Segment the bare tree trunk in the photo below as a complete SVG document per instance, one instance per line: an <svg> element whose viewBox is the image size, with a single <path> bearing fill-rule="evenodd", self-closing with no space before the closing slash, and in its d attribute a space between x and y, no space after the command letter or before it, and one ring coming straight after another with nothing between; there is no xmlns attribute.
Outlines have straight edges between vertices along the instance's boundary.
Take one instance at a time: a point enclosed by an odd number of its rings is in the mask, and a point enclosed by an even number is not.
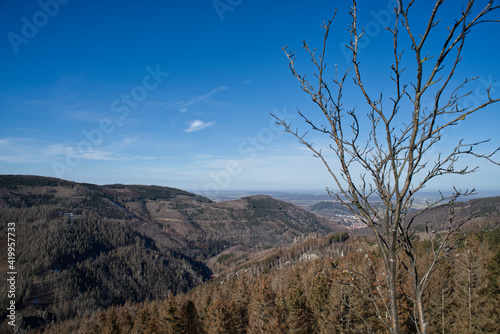
<svg viewBox="0 0 500 334"><path fill-rule="evenodd" d="M397 284L396 280L397 278L397 268L395 258L395 253L390 255L389 274L388 276L389 280L389 297L390 301L389 305L391 316L390 314L391 322L391 334L399 334L399 326L398 307Z"/></svg>
<svg viewBox="0 0 500 334"><path fill-rule="evenodd" d="M471 267L470 262L468 263L467 272L467 287L468 307L468 328L470 333L472 330L472 295L471 291L472 281ZM470 250L468 250L468 253L470 253Z"/></svg>
<svg viewBox="0 0 500 334"><path fill-rule="evenodd" d="M442 295L442 305L441 309L442 317L442 334L445 334L445 318L444 307L445 301L444 303L445 298L444 294L444 290L441 291Z"/></svg>
<svg viewBox="0 0 500 334"><path fill-rule="evenodd" d="M284 48L292 73L300 83L302 90L308 94L326 119L326 126L302 111L297 112L315 133L327 137L331 143L324 147L313 145L306 132L292 128L290 123L273 115L280 124L321 160L334 182L335 191L327 190L330 195L344 205L372 230L384 261L388 302L385 306L390 318L384 325L393 334L399 334L397 276L399 263L413 278L413 295L415 306L416 325L420 333L427 334L428 326L425 315L423 295L435 268L453 250L453 237L466 220L455 222L454 204L458 197L471 195L474 191L453 189L453 194L428 205L410 218L406 215L412 207L415 194L423 189L434 179L444 175L465 175L477 171L477 167L458 167L457 163L464 155L482 158L500 166L492 157L500 148L486 154L475 153L475 147L488 141L477 141L467 144L462 140L452 149L436 154L431 149L444 138L442 132L464 121L470 115L500 101L491 96L493 86L486 87L486 101L476 106L467 106L466 100L473 91L465 88L478 78L466 78L461 84L451 87L457 67L461 59L465 38L476 24L499 21L485 16L500 8L490 0L475 13L475 0L469 0L444 34L435 29L440 20L437 16L445 0L436 0L426 25L419 32L410 24L409 13L418 2L398 0L394 10L395 26L386 28L393 36L393 61L390 78L394 84L394 95L387 97L382 91L376 95L365 84L358 52L366 30L358 25L356 0L352 0L351 10L350 41L346 46L352 67L338 77L336 63L333 81L327 80L325 54L329 31L333 18L323 25L325 31L322 48L318 50L303 42L303 47L310 56L316 71L310 80L297 72L295 65L295 53ZM423 265L412 240L416 230L413 224L417 216L447 201L450 206L450 223L447 230L439 234L427 231L432 248L430 265ZM344 85L350 81L345 79L352 79L370 109L367 128L362 121L356 108L344 105ZM435 32L436 39L431 49L440 43L434 52L424 55L428 48L429 38ZM409 80L405 71L409 65L416 66L416 76ZM323 151L326 146L336 157L332 160ZM431 106L425 106L422 102L427 98L433 101ZM401 40L408 44L406 49L400 45ZM405 55L409 52L415 58L411 60ZM364 131L368 137L365 143Z"/></svg>
<svg viewBox="0 0 500 334"><path fill-rule="evenodd" d="M423 298L422 293L417 293L416 298L417 310L419 319L419 323L420 333L423 334L427 334L428 332L428 325L426 321L424 307Z"/></svg>

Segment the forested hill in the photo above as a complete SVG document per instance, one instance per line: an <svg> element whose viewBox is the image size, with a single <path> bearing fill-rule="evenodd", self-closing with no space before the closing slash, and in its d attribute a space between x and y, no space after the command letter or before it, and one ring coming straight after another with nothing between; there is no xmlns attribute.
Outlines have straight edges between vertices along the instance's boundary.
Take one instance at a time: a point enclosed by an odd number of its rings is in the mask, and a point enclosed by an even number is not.
<svg viewBox="0 0 500 334"><path fill-rule="evenodd" d="M18 274L16 293L17 310L24 316L24 326L36 327L54 321L59 321L127 302L139 302L164 298L168 291L175 293L184 292L208 280L214 273L234 264L216 261L221 253L228 254L234 249L245 254L239 261L246 261L261 250L276 246L289 244L300 238L315 234L326 234L334 230L327 222L294 205L265 196L252 196L233 201L215 203L204 197L181 190L167 187L132 185L111 185L103 186L73 182L47 177L0 175L0 241L6 245L7 233L7 222L14 222L16 231L16 267ZM7 299L6 284L0 286L0 316L5 326ZM6 247L0 249L0 256L6 259ZM5 261L0 270L6 272Z"/></svg>
<svg viewBox="0 0 500 334"><path fill-rule="evenodd" d="M50 333L190 333L209 334L232 333L271 333L275 334L306 333L388 333L388 329L384 326L387 294L383 273L384 269L379 252L370 240L363 237L349 238L345 231L326 236L314 238L288 246L271 249L233 271L208 282L185 294L171 295L163 300L110 308L93 316L48 326ZM500 329L500 314L497 309L500 292L500 229L464 233L454 253L439 266L429 282L429 291L426 295L429 333L498 333ZM418 333L414 320L414 309L411 298L411 286L412 278L405 270L398 277L398 288L405 292L398 295L398 303L400 307L401 333ZM427 251L431 247L430 242L414 240L418 246Z"/></svg>
<svg viewBox="0 0 500 334"><path fill-rule="evenodd" d="M425 232L426 228L438 231L447 230L449 226L451 216L453 215L453 224L459 224L463 222L467 222L464 228L470 230L493 228L500 224L500 197L489 197L487 198L473 199L465 201L458 201L452 204L448 203L444 204L437 204L427 208L423 206L418 206L410 208L406 218L407 220L414 219L412 223L417 232ZM318 215L326 217L332 220L340 221L346 217L353 217L352 212L340 202L336 201L321 201L309 206L308 209ZM370 233L369 228L364 228L355 232L363 234Z"/></svg>

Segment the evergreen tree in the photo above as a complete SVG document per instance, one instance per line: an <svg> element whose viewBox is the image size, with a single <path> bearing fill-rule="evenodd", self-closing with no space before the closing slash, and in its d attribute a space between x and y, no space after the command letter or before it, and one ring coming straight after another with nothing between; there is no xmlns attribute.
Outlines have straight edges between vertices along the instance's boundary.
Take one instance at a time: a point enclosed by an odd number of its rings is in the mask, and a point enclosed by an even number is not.
<svg viewBox="0 0 500 334"><path fill-rule="evenodd" d="M141 334L145 332L146 331L148 322L149 322L150 316L148 308L144 305L139 309L135 318L134 324L131 331L132 334Z"/></svg>
<svg viewBox="0 0 500 334"><path fill-rule="evenodd" d="M167 301L166 321L166 328L169 328L171 333L177 333L181 334L188 333L186 329L185 322L182 316L177 307L174 295L170 295Z"/></svg>
<svg viewBox="0 0 500 334"><path fill-rule="evenodd" d="M185 328L185 333L192 334L203 334L202 324L197 311L195 304L191 300L187 300L184 304L181 309L180 315L183 320Z"/></svg>
<svg viewBox="0 0 500 334"><path fill-rule="evenodd" d="M317 323L317 329L319 333L327 333L328 331L327 325L329 312L328 305L331 298L331 284L325 272L316 275L313 281L313 285L311 290L310 301L311 309L313 316Z"/></svg>
<svg viewBox="0 0 500 334"><path fill-rule="evenodd" d="M248 321L246 305L244 305L238 301L231 301L226 309L226 318L227 323L226 327L231 333L236 334L241 334L246 333L246 329L248 325Z"/></svg>
<svg viewBox="0 0 500 334"><path fill-rule="evenodd" d="M210 306L209 311L209 321L205 323L207 334L231 334L230 321L228 321L227 308L224 303L220 298L221 297L216 297Z"/></svg>
<svg viewBox="0 0 500 334"><path fill-rule="evenodd" d="M290 334L305 334L312 333L312 325L310 321L310 310L307 304L307 300L303 289L300 276L297 271L293 282L289 289L288 304L289 319L288 324Z"/></svg>
<svg viewBox="0 0 500 334"><path fill-rule="evenodd" d="M120 330L123 333L130 333L132 329L134 321L132 316L131 313L131 307L129 303L127 303L122 307L121 307L117 313L117 319Z"/></svg>
<svg viewBox="0 0 500 334"><path fill-rule="evenodd" d="M144 332L144 334L146 334L169 333L163 328L161 328L161 323L159 315L158 307L157 307L156 303L153 302L148 305L144 307L149 309L149 316L148 320L146 324L146 328Z"/></svg>
<svg viewBox="0 0 500 334"><path fill-rule="evenodd" d="M234 285L231 290L234 292L227 298L231 300L228 306L227 311L229 326L234 334L246 333L246 329L248 326L248 315L249 291L248 287L247 278L244 276L234 283Z"/></svg>
<svg viewBox="0 0 500 334"><path fill-rule="evenodd" d="M118 323L117 313L115 307L110 307L107 311L103 326L102 331L101 333L106 334L118 334L120 333L120 329Z"/></svg>
<svg viewBox="0 0 500 334"><path fill-rule="evenodd" d="M249 323L248 332L250 334L259 334L270 333L272 329L272 323L275 322L274 309L274 305L272 293L268 283L263 278L261 281L255 284L252 290L251 299L248 308Z"/></svg>
<svg viewBox="0 0 500 334"><path fill-rule="evenodd" d="M440 266L437 270L434 278L430 283L429 288L429 292L426 297L427 304L429 308L429 332L434 333L447 333L452 324L456 322L457 312L453 311L457 309L456 300L456 294L455 289L456 287L455 276L453 272L453 259L450 259L450 261Z"/></svg>

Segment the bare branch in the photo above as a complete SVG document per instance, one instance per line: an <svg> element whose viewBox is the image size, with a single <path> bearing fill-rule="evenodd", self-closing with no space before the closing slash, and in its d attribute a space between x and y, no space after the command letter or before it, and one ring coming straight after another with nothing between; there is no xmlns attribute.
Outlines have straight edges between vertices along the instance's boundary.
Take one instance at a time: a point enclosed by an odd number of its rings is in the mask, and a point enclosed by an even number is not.
<svg viewBox="0 0 500 334"><path fill-rule="evenodd" d="M321 50L313 49L304 40L303 47L315 69L312 81L297 72L295 65L295 54L284 49L293 75L297 78L303 91L309 95L327 121L327 125L318 125L309 114L297 111L304 121L315 133L328 136L331 141L328 148L335 154L335 160L330 161L319 147L315 147L306 137L307 133L300 133L284 120L275 117L278 123L321 160L333 180L337 190L327 189L328 194L339 201L372 230L386 269L389 297L388 307L391 320L390 327L393 334L399 331L396 276L399 262L413 279L415 315L420 333L428 333L422 296L427 283L438 264L453 248L452 239L467 220L459 220L451 210L449 229L442 233L432 233L432 260L425 268L421 266L420 255L414 246L414 222L423 214L446 202L453 208L457 199L472 192L455 190L452 196L443 196L413 216L408 216L416 194L437 177L444 175L465 175L477 171L477 167L459 166L462 156L472 156L500 165L494 158L500 147L489 153L477 153L477 147L487 142L480 140L467 144L462 139L453 149L431 156L432 150L443 137L442 133L450 127L466 120L468 116L500 101L491 96L492 86L486 88L487 99L477 106L461 105L473 92L466 87L478 78L467 78L455 87L450 87L462 58L466 37L478 23L497 22L484 16L499 8L491 0L474 16L475 0L469 0L458 17L441 39L441 48L434 54L422 53L440 21L437 16L445 0L436 0L422 33L416 33L410 21L410 10L417 2L411 0L405 5L402 0L398 0L398 6L395 10L396 20L394 26L386 29L392 34L393 63L390 67L390 80L394 84L395 94L388 97L380 92L377 96L368 90L363 79L359 56L360 41L364 35L364 29L358 26L357 4L354 0L351 10L350 41L346 46L350 54L353 74L349 68L339 77L337 64L333 80L326 80L326 47L333 18L322 25L325 31ZM370 124L367 141L359 143L364 136L363 121L355 108L344 107L343 92L351 77L369 109L367 117ZM415 81L409 81L402 65L408 51L401 48L400 24L410 41L408 47L416 62ZM422 108L424 98L433 92L433 106Z"/></svg>

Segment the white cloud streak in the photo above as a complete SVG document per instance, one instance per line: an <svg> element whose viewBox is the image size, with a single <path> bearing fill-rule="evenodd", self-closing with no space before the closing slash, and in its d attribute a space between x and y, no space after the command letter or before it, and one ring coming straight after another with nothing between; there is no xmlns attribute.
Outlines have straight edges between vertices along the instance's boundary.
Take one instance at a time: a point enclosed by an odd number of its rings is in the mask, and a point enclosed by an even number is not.
<svg viewBox="0 0 500 334"><path fill-rule="evenodd" d="M34 139L30 138L13 137L11 138L6 138L0 139L0 161L11 163L38 163L43 161L43 154L41 154L39 148L40 146L40 142Z"/></svg>
<svg viewBox="0 0 500 334"><path fill-rule="evenodd" d="M187 133L198 131L202 130L216 123L214 121L210 122L206 122L199 120L195 120L191 122L188 128L184 131Z"/></svg>
<svg viewBox="0 0 500 334"><path fill-rule="evenodd" d="M219 92L227 89L228 88L224 86L220 86L209 92L209 93L197 96L193 98L188 101L181 100L170 104L165 107L165 109L178 108L183 113L187 111L189 107L195 104L206 101L207 100L213 95Z"/></svg>
<svg viewBox="0 0 500 334"><path fill-rule="evenodd" d="M68 156L80 158L84 160L109 161L122 161L136 159L140 157L120 154L121 151L125 150L136 141L136 137L128 137L121 140L112 142L107 145L95 146L84 145L82 150L79 144L59 143L57 144L49 143L32 138L22 138L4 138L0 139L0 161L11 163L33 163L48 162Z"/></svg>

